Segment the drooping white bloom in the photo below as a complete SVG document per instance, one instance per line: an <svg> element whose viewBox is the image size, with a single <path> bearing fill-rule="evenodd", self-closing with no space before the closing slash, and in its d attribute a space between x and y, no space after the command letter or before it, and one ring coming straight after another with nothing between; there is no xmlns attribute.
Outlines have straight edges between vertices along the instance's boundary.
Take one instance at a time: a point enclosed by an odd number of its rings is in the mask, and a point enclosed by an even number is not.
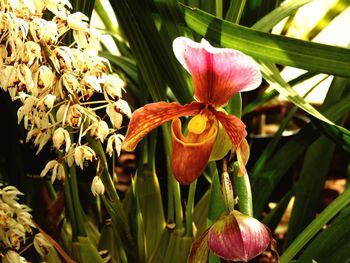
<svg viewBox="0 0 350 263"><path fill-rule="evenodd" d="M56 149L61 150L62 150L63 147L67 153L69 148L70 148L71 142L70 136L68 131L65 129L61 127L57 128L59 129L56 129L53 135L53 144Z"/></svg>
<svg viewBox="0 0 350 263"><path fill-rule="evenodd" d="M54 247L52 245L46 238L42 233L39 233L34 236L34 245L35 249L42 257L48 254L49 250L50 247Z"/></svg>
<svg viewBox="0 0 350 263"><path fill-rule="evenodd" d="M26 263L28 262L25 258L21 256L16 252L12 250L8 250L3 259L3 263Z"/></svg>
<svg viewBox="0 0 350 263"><path fill-rule="evenodd" d="M94 122L86 129L87 130L83 133L86 134L89 130L92 137L97 138L103 143L105 139L109 133L109 130L108 125L105 121L102 120Z"/></svg>
<svg viewBox="0 0 350 263"><path fill-rule="evenodd" d="M107 95L113 99L114 100L121 98L122 94L122 90L124 89L125 84L123 80L117 75L107 75L103 84L105 95Z"/></svg>
<svg viewBox="0 0 350 263"><path fill-rule="evenodd" d="M96 159L96 155L93 149L85 145L79 145L81 146L77 146L74 150L74 158L76 165L77 165L82 169L83 169L84 163L84 161L89 160L87 161L92 161Z"/></svg>
<svg viewBox="0 0 350 263"><path fill-rule="evenodd" d="M40 175L40 177L44 177L51 169L52 172L51 180L52 184L54 182L56 178L61 181L65 179L65 171L63 165L56 160L52 160L48 162L45 167L42 171Z"/></svg>
<svg viewBox="0 0 350 263"><path fill-rule="evenodd" d="M91 190L94 196L101 195L103 195L105 190L105 187L102 181L99 176L95 176L92 182L91 186Z"/></svg>
<svg viewBox="0 0 350 263"><path fill-rule="evenodd" d="M117 156L120 156L121 149L122 147L122 143L125 137L123 135L119 134L113 134L108 138L106 150L110 157L112 156L114 151L118 152L117 153Z"/></svg>
<svg viewBox="0 0 350 263"><path fill-rule="evenodd" d="M121 128L123 119L123 115L121 114L119 110L114 104L115 103L109 103L106 109L106 112L109 117L114 128L118 130Z"/></svg>

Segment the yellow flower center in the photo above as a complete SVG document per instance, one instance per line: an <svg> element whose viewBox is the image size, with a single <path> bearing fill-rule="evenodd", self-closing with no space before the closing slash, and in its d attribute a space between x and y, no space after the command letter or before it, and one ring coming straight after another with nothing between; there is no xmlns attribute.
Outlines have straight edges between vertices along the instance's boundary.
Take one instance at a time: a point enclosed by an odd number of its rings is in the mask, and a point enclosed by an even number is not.
<svg viewBox="0 0 350 263"><path fill-rule="evenodd" d="M205 130L207 121L207 117L199 114L199 115L194 116L189 122L188 127L188 131L196 134L200 134Z"/></svg>

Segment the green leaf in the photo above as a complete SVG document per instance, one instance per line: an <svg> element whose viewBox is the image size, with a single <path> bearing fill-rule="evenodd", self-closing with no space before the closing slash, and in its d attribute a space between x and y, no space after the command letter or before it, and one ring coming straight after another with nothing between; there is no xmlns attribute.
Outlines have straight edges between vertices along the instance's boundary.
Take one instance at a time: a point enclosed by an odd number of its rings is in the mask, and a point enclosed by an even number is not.
<svg viewBox="0 0 350 263"><path fill-rule="evenodd" d="M246 1L247 0L232 0L234 1L230 1L230 5L226 14L226 15L225 19L234 23L236 23L238 24L240 20L243 13Z"/></svg>
<svg viewBox="0 0 350 263"><path fill-rule="evenodd" d="M338 197L313 220L308 226L295 240L287 249L281 256L281 262L288 262L293 259L293 258L324 226L326 224L346 206L350 203L350 189L347 189Z"/></svg>
<svg viewBox="0 0 350 263"><path fill-rule="evenodd" d="M269 197L276 186L281 179L294 164L297 159L313 141L315 141L320 135L316 129L314 128L312 124L308 124L279 150L267 163L263 170L258 174L253 174L252 178L253 206L255 216L259 216L264 209ZM332 120L336 121L340 119L343 115L349 111L350 102L348 96L343 97L324 111L324 115ZM264 192L260 190L264 188Z"/></svg>
<svg viewBox="0 0 350 263"><path fill-rule="evenodd" d="M97 250L91 243L88 237L83 237L79 236L77 241L72 243L72 257L78 262L91 262L102 263L104 262Z"/></svg>
<svg viewBox="0 0 350 263"><path fill-rule="evenodd" d="M333 154L336 146L325 137L321 137L310 146L306 152L304 159L304 161L295 190L295 200L290 220L288 227L288 231L284 245L288 246L296 237L315 217L317 210L320 197L325 181L327 177Z"/></svg>
<svg viewBox="0 0 350 263"><path fill-rule="evenodd" d="M283 215L284 214L289 203L294 194L294 188L293 188L284 195L279 201L276 207L272 210L263 218L262 223L263 223L269 227L269 228L272 232L272 234L280 222Z"/></svg>
<svg viewBox="0 0 350 263"><path fill-rule="evenodd" d="M316 237L308 247L303 251L302 255L298 258L297 262L309 262L313 259L319 263L336 262L345 262L349 260L349 250L350 242L349 238L350 234L350 228L348 227L350 218L350 207L347 207L328 225L326 229L316 236Z"/></svg>
<svg viewBox="0 0 350 263"><path fill-rule="evenodd" d="M158 180L157 176L153 171L144 169L142 176L138 175L135 180L136 188L136 196L138 200L141 211L144 224L147 252L148 260L152 253L157 249L158 243L162 236L166 225L165 221L160 189Z"/></svg>
<svg viewBox="0 0 350 263"><path fill-rule="evenodd" d="M177 99L182 103L184 103L192 100L192 96L189 91L187 83L185 79L183 70L177 61L172 51L172 38L170 32L166 31L162 34L157 29L149 5L144 1L129 0L131 1L121 0L123 1L113 2L113 6L119 20L120 25L129 42L131 48L135 56L135 60L139 67L148 89L154 101L166 100L166 83L169 85Z"/></svg>
<svg viewBox="0 0 350 263"><path fill-rule="evenodd" d="M273 28L276 24L285 18L292 14L298 9L304 5L312 1L313 0L294 0L292 1L286 1L284 2L278 7L266 15L253 25L252 28L261 31L267 32Z"/></svg>
<svg viewBox="0 0 350 263"><path fill-rule="evenodd" d="M200 35L205 36L211 41L217 41L214 37L219 35L221 45L225 47L237 49L254 58L283 65L301 68L315 72L320 72L348 77L350 76L350 49L310 42L272 34L258 31L231 23L227 21L219 19L198 9L185 7L184 9L186 22L189 27Z"/></svg>
<svg viewBox="0 0 350 263"><path fill-rule="evenodd" d="M208 213L208 217L207 226L209 226L213 224L225 210L225 205L221 190L221 187L219 177L217 171L215 170L216 171L213 175L211 187L210 197Z"/></svg>

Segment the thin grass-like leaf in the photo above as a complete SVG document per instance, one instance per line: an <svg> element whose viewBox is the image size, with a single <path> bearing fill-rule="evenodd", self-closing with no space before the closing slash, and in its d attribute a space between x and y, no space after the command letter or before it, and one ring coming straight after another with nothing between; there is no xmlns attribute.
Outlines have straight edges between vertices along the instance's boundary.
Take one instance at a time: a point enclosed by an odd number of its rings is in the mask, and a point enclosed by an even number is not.
<svg viewBox="0 0 350 263"><path fill-rule="evenodd" d="M348 77L350 76L350 72L348 69L350 66L350 49L310 42L292 38L267 33L240 26L217 18L199 9L185 7L184 9L186 22L189 27L202 36L206 35L209 40L218 40L216 39L211 39L211 36L220 36L220 42L222 46L237 49L257 59L283 65L302 68L314 72L319 72Z"/></svg>
<svg viewBox="0 0 350 263"><path fill-rule="evenodd" d="M347 189L338 197L322 212L317 216L317 218L312 221L308 226L295 240L287 249L281 256L281 262L290 262L305 245L323 228L325 224L326 224L346 206L350 203L350 189Z"/></svg>
<svg viewBox="0 0 350 263"><path fill-rule="evenodd" d="M350 232L350 228L348 227L348 223L350 219L350 206L341 211L340 215L335 218L327 227L326 229L316 236L316 237L308 247L303 251L302 255L298 258L297 262L311 262L312 259L320 263L335 262L347 262L349 259L349 250L350 242L349 238Z"/></svg>

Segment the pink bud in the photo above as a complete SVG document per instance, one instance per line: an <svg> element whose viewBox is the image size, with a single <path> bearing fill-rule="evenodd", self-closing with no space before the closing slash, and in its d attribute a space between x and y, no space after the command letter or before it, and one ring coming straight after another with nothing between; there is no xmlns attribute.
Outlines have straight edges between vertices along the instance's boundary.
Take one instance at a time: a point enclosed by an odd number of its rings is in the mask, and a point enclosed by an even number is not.
<svg viewBox="0 0 350 263"><path fill-rule="evenodd" d="M270 243L271 239L271 234L267 227L252 217L243 214L237 211L233 211L229 214L222 215L219 220L212 225L208 232L208 245L210 250L215 254L220 257L230 261L242 261L246 262L260 254L265 250Z"/></svg>

